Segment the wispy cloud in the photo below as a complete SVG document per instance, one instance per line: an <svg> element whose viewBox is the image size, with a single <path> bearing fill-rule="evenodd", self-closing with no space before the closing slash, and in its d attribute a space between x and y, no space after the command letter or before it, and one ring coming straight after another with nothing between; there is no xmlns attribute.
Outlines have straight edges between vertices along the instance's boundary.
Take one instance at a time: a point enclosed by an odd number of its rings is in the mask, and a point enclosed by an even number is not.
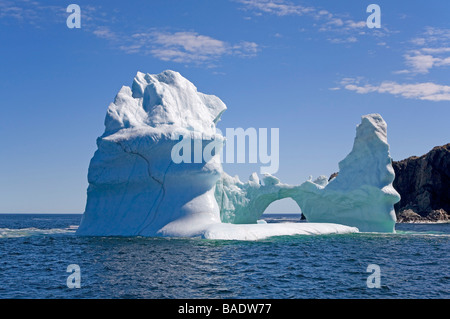
<svg viewBox="0 0 450 319"><path fill-rule="evenodd" d="M46 24L51 23L54 21L64 21L65 7L45 4L37 1L19 0L9 1L11 0L0 0L0 19L1 19L8 23L8 21L24 24L33 25L37 27L41 27Z"/></svg>
<svg viewBox="0 0 450 319"><path fill-rule="evenodd" d="M340 81L339 86L331 89L336 90L343 89L355 92L359 94L379 93L388 94L405 98L437 102L442 101L450 101L450 86L431 82L427 79L426 81L420 81L420 76L430 73L431 70L436 68L450 66L450 29L443 29L427 27L423 33L418 37L413 38L409 43L416 47L410 48L403 56L406 69L399 70L391 72L399 76L405 75L404 82L385 80L378 84L370 84L361 77L351 78L344 78ZM411 82L412 78L416 79L414 83L404 83Z"/></svg>
<svg viewBox="0 0 450 319"><path fill-rule="evenodd" d="M448 45L450 44L450 29L433 27L429 26L425 28L424 32L410 41L413 44L420 46L430 46L438 44L439 45L445 44Z"/></svg>
<svg viewBox="0 0 450 319"><path fill-rule="evenodd" d="M353 20L338 18L331 15L331 18L327 18L328 21L323 23L319 29L319 31L323 32L326 31L353 31L363 29L367 27L366 22L367 21L359 21L357 22Z"/></svg>
<svg viewBox="0 0 450 319"><path fill-rule="evenodd" d="M151 35L152 43L158 44L158 47L151 48L150 52L155 56L162 60L178 62L200 62L219 57L227 52L227 44L224 42L211 37L192 32L181 32L169 33L153 32Z"/></svg>
<svg viewBox="0 0 450 319"><path fill-rule="evenodd" d="M432 54L449 53L450 53L450 47L442 47L440 48L421 48L422 52Z"/></svg>
<svg viewBox="0 0 450 319"><path fill-rule="evenodd" d="M346 78L341 81L341 83L344 89L353 91L359 94L378 93L385 93L409 99L415 99L431 101L450 101L450 86L436 84L431 82L421 83L399 83L392 81L383 81L380 85L365 84L361 84L361 79L357 78Z"/></svg>
<svg viewBox="0 0 450 319"><path fill-rule="evenodd" d="M352 36L345 38L328 38L328 41L332 43L354 43L358 41L356 37Z"/></svg>
<svg viewBox="0 0 450 319"><path fill-rule="evenodd" d="M266 13L273 14L278 16L297 15L302 15L313 12L315 9L311 7L307 7L291 3L287 1L281 0L235 0L244 5L244 10L253 10L259 13Z"/></svg>
<svg viewBox="0 0 450 319"><path fill-rule="evenodd" d="M244 41L236 44L231 44L227 42L193 32L182 32L168 33L154 32L152 35L155 43L161 45L158 47L153 47L150 51L154 56L163 60L183 63L190 62L200 63L209 62L225 55L232 55L244 57L253 56L257 53L259 49L257 43Z"/></svg>
<svg viewBox="0 0 450 319"><path fill-rule="evenodd" d="M81 30L106 41L113 47L128 54L136 54L149 55L161 60L183 63L205 64L211 66L223 56L252 57L256 55L260 48L255 42L247 41L242 41L231 43L191 31L167 32L156 29L139 33L127 32L123 27L118 31L116 10L103 10L101 6L83 5L81 9ZM49 5L37 0L0 0L0 19L4 23L25 23L40 28L48 24L64 23L68 16L65 5L61 3L61 6ZM274 6L272 10L281 10L279 14L291 9Z"/></svg>
<svg viewBox="0 0 450 319"><path fill-rule="evenodd" d="M118 40L119 38L117 34L115 32L111 31L109 27L102 26L96 28L91 31L94 35L100 38L110 40Z"/></svg>
<svg viewBox="0 0 450 319"><path fill-rule="evenodd" d="M416 46L416 48L408 51L404 56L405 62L407 69L396 71L393 73L400 74L408 74L412 75L419 74L428 74L432 68L450 66L450 29L443 29L431 27L427 27L423 33L418 37L414 38L409 42Z"/></svg>
<svg viewBox="0 0 450 319"><path fill-rule="evenodd" d="M16 23L32 25L37 28L43 28L52 24L65 24L67 18L69 14L66 10L69 3L57 5L51 5L41 1L33 0L0 0L0 19L4 23ZM106 17L100 6L86 5L82 5L82 24L84 29L94 27L99 23L111 22L114 18Z"/></svg>
<svg viewBox="0 0 450 319"><path fill-rule="evenodd" d="M224 56L229 56L248 57L255 56L260 49L257 43L246 41L242 41L234 44L230 43L191 31L169 32L154 30L147 32L134 33L130 36L113 32L107 28L100 28L92 32L98 37L110 40L113 43L117 43L119 49L129 54L133 54L137 53L145 55L150 55L161 60L182 63L207 64L213 67L213 63Z"/></svg>
<svg viewBox="0 0 450 319"><path fill-rule="evenodd" d="M305 6L293 3L286 0L233 0L241 4L241 9L252 12L256 15L269 14L281 17L286 16L305 16L312 19L312 25L316 31L330 34L326 39L332 43L353 43L358 42L359 37L368 35L364 30L367 26L365 21L356 21L350 18L345 14L339 14L333 13L328 10L310 6ZM379 37L390 33L389 29L384 28L376 30L371 30L370 34Z"/></svg>
<svg viewBox="0 0 450 319"><path fill-rule="evenodd" d="M450 56L444 57L438 57L428 54L424 54L425 50L418 50L420 51L415 51L411 54L406 54L405 57L407 65L411 67L411 73L419 73L424 74L428 73L431 69L435 67L448 66L450 65ZM440 53L441 51L435 51ZM434 49L437 50L439 49Z"/></svg>

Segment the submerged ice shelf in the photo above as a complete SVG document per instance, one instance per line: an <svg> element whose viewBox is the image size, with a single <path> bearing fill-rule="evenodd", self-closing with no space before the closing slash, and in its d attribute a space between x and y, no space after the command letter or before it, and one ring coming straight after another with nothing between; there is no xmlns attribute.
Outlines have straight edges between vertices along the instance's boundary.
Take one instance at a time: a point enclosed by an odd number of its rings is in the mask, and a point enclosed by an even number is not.
<svg viewBox="0 0 450 319"><path fill-rule="evenodd" d="M222 223L212 225L205 230L202 237L206 239L225 240L257 240L264 239L269 237L278 236L307 235L342 234L354 233L358 232L358 228L338 224L328 223L295 223L251 224L240 224Z"/></svg>
<svg viewBox="0 0 450 319"><path fill-rule="evenodd" d="M88 177L89 184L86 208L77 234L92 236L139 236L200 237L214 239L256 239L282 235L344 233L362 231L393 232L395 223L393 204L399 200L399 196L392 186L393 174L386 134L386 124L379 114L363 115L362 122L358 127L353 150L340 164L340 175L328 183L327 179L322 177L314 181L307 181L298 186L283 184L274 176L266 175L261 179L254 173L245 184L223 172L219 154L226 139L216 131L216 125L227 106L216 96L200 93L194 85L175 71L165 71L157 75L146 74L138 72L131 87L123 87L108 108L105 120L105 132L97 141L98 148L90 163ZM310 223L256 224L269 203L289 196L297 202ZM215 151L212 157L197 163L174 163L171 156L180 136L188 136L204 148L214 145Z"/></svg>

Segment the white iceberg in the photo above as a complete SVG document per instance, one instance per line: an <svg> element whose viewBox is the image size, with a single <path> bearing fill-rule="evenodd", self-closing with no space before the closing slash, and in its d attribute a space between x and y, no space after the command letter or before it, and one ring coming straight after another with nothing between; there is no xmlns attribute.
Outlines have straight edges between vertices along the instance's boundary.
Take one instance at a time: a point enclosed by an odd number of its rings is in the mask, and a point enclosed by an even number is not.
<svg viewBox="0 0 450 319"><path fill-rule="evenodd" d="M396 217L394 208L394 204L400 200L400 196L393 186L395 175L392 165L392 160L389 153L389 145L387 141L387 125L379 114L370 114L362 117L361 123L357 128L353 148L346 158L339 163L339 174L328 183L326 179L319 182L308 181L299 186L299 190L291 196L299 205L307 220L311 222L319 222L338 223L355 227L364 232L395 232Z"/></svg>
<svg viewBox="0 0 450 319"><path fill-rule="evenodd" d="M328 177L322 176L313 181L309 180L298 186L293 186L281 183L277 178L266 173L261 183L255 172L251 175L247 183L241 182L238 177L232 177L224 173L217 183L215 194L221 213L221 221L239 224L256 223L269 205L274 201L285 198L291 198L299 205L303 214L309 222L324 223L336 223L356 227L361 231L368 232L394 232L396 219L394 205L401 198L392 185L395 176L387 142L387 125L379 114L370 114L362 117L362 122L357 128L356 135L352 151L339 164L340 170L338 176L328 182Z"/></svg>
<svg viewBox="0 0 450 319"><path fill-rule="evenodd" d="M117 95L114 102L109 106L105 121L105 132L97 141L98 149L91 160L88 176L89 185L86 208L77 234L82 235L111 236L200 236L207 224L220 223L220 216L218 206L214 196L215 183L222 173L222 167L218 153L207 162L174 164L170 155L180 136L191 136L191 140L216 144L219 150L223 144L224 138L216 132L215 126L226 106L217 96L201 94L193 84L176 72L166 71L156 75L138 73L135 78L132 87L123 87Z"/></svg>
<svg viewBox="0 0 450 319"><path fill-rule="evenodd" d="M392 231L393 205L399 196L392 187L393 174L386 140L385 124L379 115L363 116L363 122L357 132L354 149L340 165L341 170L339 176L329 183L323 178L297 186L282 184L276 177L266 174L261 182L256 174L252 175L248 183L244 183L223 173L220 154L225 138L216 132L216 125L227 106L216 96L200 93L194 85L175 71L165 71L157 75L138 73L131 88L124 85L108 109L105 121L105 132L97 141L98 148L90 163L88 177L89 182L87 204L77 234L91 236L143 236L200 237L212 239L242 239L251 240L283 235L344 233L357 232L357 227L371 231ZM296 200L309 221L317 221L321 223L265 223L259 220L266 207L274 201L288 196ZM209 149L211 156L198 161L177 163L173 161L173 153L180 141L180 136L187 136L203 150ZM190 157L196 154L182 154Z"/></svg>

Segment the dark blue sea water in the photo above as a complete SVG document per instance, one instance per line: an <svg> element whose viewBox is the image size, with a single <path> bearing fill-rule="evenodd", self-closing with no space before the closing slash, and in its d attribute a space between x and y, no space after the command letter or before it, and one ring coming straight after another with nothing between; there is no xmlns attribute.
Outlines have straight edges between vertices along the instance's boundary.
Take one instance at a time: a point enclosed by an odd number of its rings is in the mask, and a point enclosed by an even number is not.
<svg viewBox="0 0 450 319"><path fill-rule="evenodd" d="M367 233L336 235L278 237L257 241L219 241L192 239L77 237L73 230L79 223L81 215L0 215L0 298L283 298L450 298L450 224L397 224L397 234L371 234ZM71 264L78 264L81 270L81 288L68 289L66 267ZM372 274L365 271L370 263L380 266L380 288L367 288L367 277ZM298 221L298 216L288 215L263 215L268 222Z"/></svg>

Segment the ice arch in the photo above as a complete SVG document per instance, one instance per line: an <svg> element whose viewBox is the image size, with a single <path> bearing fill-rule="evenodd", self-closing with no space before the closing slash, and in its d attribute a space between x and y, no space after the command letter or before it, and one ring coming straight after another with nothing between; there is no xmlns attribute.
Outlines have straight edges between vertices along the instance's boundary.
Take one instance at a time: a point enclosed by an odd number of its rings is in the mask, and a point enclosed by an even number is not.
<svg viewBox="0 0 450 319"><path fill-rule="evenodd" d="M266 174L261 182L255 172L246 183L242 183L238 177L232 177L224 173L216 184L215 194L220 210L222 222L239 224L246 223L255 223L271 203L277 200L290 197L298 204L303 214L309 222L336 223L357 227L361 231L384 232L394 232L396 219L393 205L401 198L392 185L395 175L392 167L387 140L387 125L379 114L370 114L362 117L362 122L358 126L352 151L339 164L340 171L338 176L328 182L327 177L321 176L314 181L309 180L298 186L293 186L281 183L276 177Z"/></svg>
<svg viewBox="0 0 450 319"><path fill-rule="evenodd" d="M287 214L292 216L301 215L301 210L297 203L291 198L282 198L284 199L277 200L271 203L264 211L262 216L263 220L267 215L279 214L283 214L283 215Z"/></svg>
<svg viewBox="0 0 450 319"><path fill-rule="evenodd" d="M222 222L237 224L244 224L255 223L261 216L269 205L275 201L282 199L291 197L288 190L292 189L292 185L282 184L279 179L269 174L265 174L261 182L256 172L251 175L248 182L244 183L240 181L238 176L232 177L224 172L216 185L215 194L216 199L219 205L221 218Z"/></svg>
<svg viewBox="0 0 450 319"><path fill-rule="evenodd" d="M263 214L270 204L276 201L288 198L292 199L302 211L302 198L299 194L305 194L304 190L301 189L306 186L294 186L281 183L279 179L269 174L264 174L261 180L256 173L251 174L247 183L243 183L238 176L232 177L224 172L216 185L215 194L220 209L221 221L226 223L241 224L248 224L255 223ZM315 185L324 185L327 181L325 176L321 176L312 183Z"/></svg>

